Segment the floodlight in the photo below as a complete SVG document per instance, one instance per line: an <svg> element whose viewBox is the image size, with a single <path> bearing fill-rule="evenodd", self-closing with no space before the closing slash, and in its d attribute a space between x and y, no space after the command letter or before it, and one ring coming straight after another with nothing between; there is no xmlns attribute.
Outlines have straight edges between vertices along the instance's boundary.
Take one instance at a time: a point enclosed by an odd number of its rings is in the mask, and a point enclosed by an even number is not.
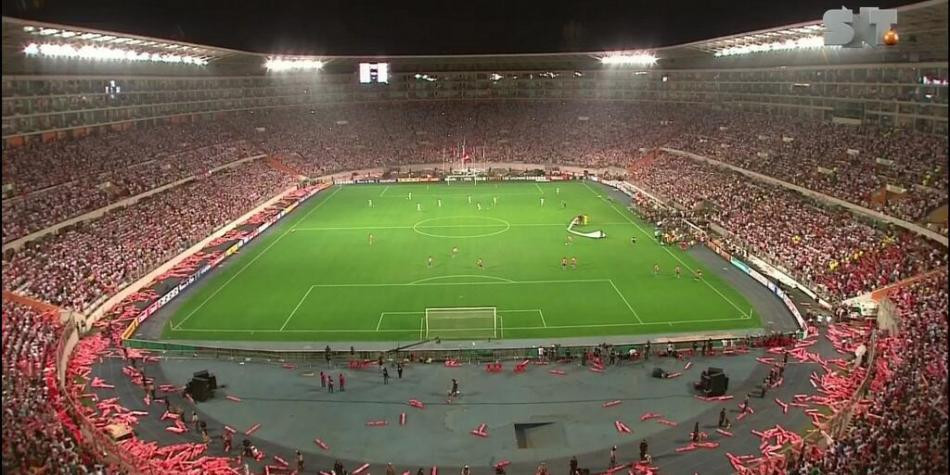
<svg viewBox="0 0 950 475"><path fill-rule="evenodd" d="M654 64L657 62L657 58L653 54L647 53L636 53L634 54L609 54L600 58L602 64L614 66L649 66Z"/></svg>
<svg viewBox="0 0 950 475"><path fill-rule="evenodd" d="M317 60L305 58L283 58L273 57L267 59L264 64L265 68L274 72L297 70L319 70L324 66L324 62Z"/></svg>

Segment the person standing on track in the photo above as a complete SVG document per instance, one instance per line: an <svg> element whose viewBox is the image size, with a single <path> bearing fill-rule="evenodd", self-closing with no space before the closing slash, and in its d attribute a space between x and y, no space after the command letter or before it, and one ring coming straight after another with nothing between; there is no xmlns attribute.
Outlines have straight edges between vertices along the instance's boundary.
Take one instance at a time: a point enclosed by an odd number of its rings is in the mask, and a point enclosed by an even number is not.
<svg viewBox="0 0 950 475"><path fill-rule="evenodd" d="M384 384L388 384L389 376L388 368L383 367L383 378Z"/></svg>
<svg viewBox="0 0 950 475"><path fill-rule="evenodd" d="M451 387L450 391L448 395L450 397L459 397L460 393L458 381L454 378L452 380Z"/></svg>

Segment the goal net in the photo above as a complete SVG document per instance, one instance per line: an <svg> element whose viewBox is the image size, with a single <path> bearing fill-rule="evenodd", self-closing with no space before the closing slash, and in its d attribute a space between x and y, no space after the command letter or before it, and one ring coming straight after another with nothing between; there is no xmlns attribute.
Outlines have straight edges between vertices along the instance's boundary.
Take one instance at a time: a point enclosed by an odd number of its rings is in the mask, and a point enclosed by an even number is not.
<svg viewBox="0 0 950 475"><path fill-rule="evenodd" d="M455 307L453 308L426 308L425 315L425 338L460 339L483 339L498 338L498 321L495 307Z"/></svg>

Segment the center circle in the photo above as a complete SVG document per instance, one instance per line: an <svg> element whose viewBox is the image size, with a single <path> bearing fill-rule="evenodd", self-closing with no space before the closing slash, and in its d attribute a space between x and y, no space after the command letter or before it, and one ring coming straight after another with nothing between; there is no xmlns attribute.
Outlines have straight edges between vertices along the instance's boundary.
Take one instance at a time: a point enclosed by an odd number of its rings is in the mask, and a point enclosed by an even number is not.
<svg viewBox="0 0 950 475"><path fill-rule="evenodd" d="M512 226L509 222L498 218L483 216L455 216L453 217L438 217L425 219L414 224L412 228L415 232L425 236L439 238L476 238L494 236L508 231ZM465 232L466 228L473 231L478 230L481 232ZM457 230L457 234L452 233ZM498 228L493 230L490 228Z"/></svg>

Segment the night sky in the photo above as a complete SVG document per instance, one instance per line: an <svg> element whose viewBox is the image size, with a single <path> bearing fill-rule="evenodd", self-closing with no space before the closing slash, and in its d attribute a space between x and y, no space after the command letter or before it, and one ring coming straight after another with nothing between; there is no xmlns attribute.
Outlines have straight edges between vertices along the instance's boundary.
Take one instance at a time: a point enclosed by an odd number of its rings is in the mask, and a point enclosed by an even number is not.
<svg viewBox="0 0 950 475"><path fill-rule="evenodd" d="M723 0L696 2L673 0L645 1L629 0L577 1L480 0L406 1L324 0L299 1L283 0L2 0L3 15L257 52L291 54L371 55L533 53L633 49L666 46L822 18L823 11L844 5L853 9L870 5L888 8L912 2L888 0L852 4L838 0Z"/></svg>

